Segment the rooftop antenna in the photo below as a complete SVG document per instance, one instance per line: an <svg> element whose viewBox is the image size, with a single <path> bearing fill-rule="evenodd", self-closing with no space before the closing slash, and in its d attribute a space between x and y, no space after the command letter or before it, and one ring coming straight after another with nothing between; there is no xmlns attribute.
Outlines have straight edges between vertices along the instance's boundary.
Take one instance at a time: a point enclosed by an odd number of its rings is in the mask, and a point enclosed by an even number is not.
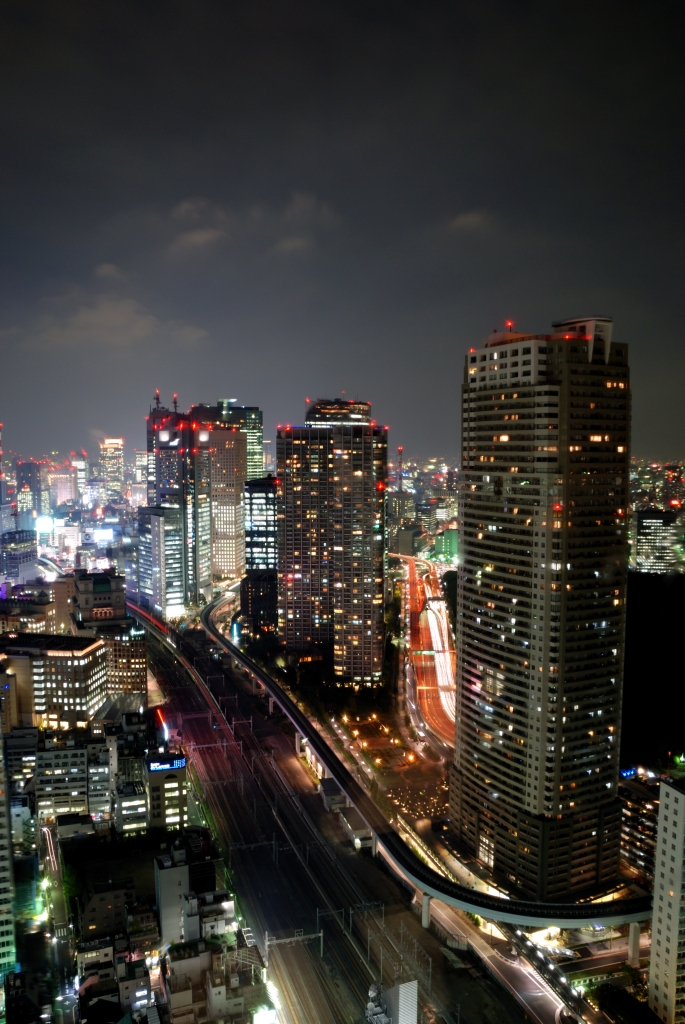
<svg viewBox="0 0 685 1024"><path fill-rule="evenodd" d="M178 397L177 393L174 393L173 398L174 413L178 411Z"/></svg>
<svg viewBox="0 0 685 1024"><path fill-rule="evenodd" d="M156 389L155 394L155 399L154 397L156 408L159 409L160 407L160 393L159 389Z"/></svg>
<svg viewBox="0 0 685 1024"><path fill-rule="evenodd" d="M398 480L398 490L400 494L402 491L402 485L403 463L403 446L398 446L397 450L398 456L397 474Z"/></svg>

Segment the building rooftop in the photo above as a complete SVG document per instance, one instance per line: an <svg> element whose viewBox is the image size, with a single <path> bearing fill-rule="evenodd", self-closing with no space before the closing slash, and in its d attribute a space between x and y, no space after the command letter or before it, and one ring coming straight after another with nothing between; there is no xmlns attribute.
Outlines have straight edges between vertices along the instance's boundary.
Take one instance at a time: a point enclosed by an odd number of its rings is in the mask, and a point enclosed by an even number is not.
<svg viewBox="0 0 685 1024"><path fill-rule="evenodd" d="M0 636L0 650L15 650L39 651L46 650L76 654L83 654L102 644L101 639L90 637L75 637L67 635L57 634L27 633L5 633Z"/></svg>

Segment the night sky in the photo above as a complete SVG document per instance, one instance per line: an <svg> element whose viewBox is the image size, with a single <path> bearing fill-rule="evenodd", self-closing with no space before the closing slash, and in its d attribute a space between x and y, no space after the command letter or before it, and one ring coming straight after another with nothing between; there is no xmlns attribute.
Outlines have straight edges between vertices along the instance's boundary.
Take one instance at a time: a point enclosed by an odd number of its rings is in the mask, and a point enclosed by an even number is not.
<svg viewBox="0 0 685 1024"><path fill-rule="evenodd" d="M0 11L0 209L0 408L5 447L36 456L51 449L95 448L99 436L124 434L131 447L144 445L144 416L157 386L167 401L178 390L181 406L228 397L264 408L267 437L278 423L302 421L305 397L346 395L368 399L407 454L456 456L463 352L510 317L521 330L545 332L553 318L612 314L615 338L630 344L634 399L633 452L653 458L685 457L682 387L685 376L680 304L683 287L683 70L680 5L666 2L349 2L39 2L7 0Z"/></svg>

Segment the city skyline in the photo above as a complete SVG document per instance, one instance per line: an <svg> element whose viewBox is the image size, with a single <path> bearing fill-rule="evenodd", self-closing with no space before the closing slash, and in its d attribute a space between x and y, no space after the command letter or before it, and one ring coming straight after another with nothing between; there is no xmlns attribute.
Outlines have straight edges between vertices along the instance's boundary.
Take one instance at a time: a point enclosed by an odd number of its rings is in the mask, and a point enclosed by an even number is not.
<svg viewBox="0 0 685 1024"><path fill-rule="evenodd" d="M2 396L7 448L28 453L43 448L37 407L53 422L55 447L91 449L94 430L141 447L137 415L158 387L167 400L175 390L211 402L217 391L266 410L265 434L273 439L277 422L298 422L305 399L345 392L370 400L397 442L428 456L436 435L459 442L454 393L464 352L509 318L520 331L540 331L556 316L611 315L632 354L636 380L634 419L636 455L670 459L685 449L678 382L685 372L679 307L682 137L677 130L680 67L670 13L603 3L601 9L527 6L524 11L499 1L426 13L405 3L388 10L333 9L307 2L263 16L249 9L168 8L148 20L140 10L90 7L75 26L61 4L45 23L26 25L13 5L2 10L7 76L3 190L0 292L0 342L7 379L25 383ZM568 73L559 74L559 38L570 55ZM514 58L526 75L498 74ZM80 397L65 416L62 397L71 391Z"/></svg>

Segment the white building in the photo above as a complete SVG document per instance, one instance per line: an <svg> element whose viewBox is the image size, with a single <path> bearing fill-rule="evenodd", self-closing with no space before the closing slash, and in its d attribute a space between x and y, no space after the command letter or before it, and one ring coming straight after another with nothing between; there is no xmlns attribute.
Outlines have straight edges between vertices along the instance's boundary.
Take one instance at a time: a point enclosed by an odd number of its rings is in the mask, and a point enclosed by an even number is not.
<svg viewBox="0 0 685 1024"><path fill-rule="evenodd" d="M661 783L653 897L652 935L649 980L649 1007L667 1024L685 1019L683 998L685 991L685 943L678 942L681 936L685 937L685 893L682 889L685 878L685 780L669 781L662 779Z"/></svg>
<svg viewBox="0 0 685 1024"><path fill-rule="evenodd" d="M75 740L48 731L40 736L36 760L35 788L36 800L36 813L40 823L53 820L59 815L87 813L88 809L88 738Z"/></svg>
<svg viewBox="0 0 685 1024"><path fill-rule="evenodd" d="M185 849L173 848L169 854L164 854L155 858L154 864L156 901L160 924L161 943L165 946L183 941L183 896L189 889L189 869L186 859Z"/></svg>
<svg viewBox="0 0 685 1024"><path fill-rule="evenodd" d="M235 905L233 897L225 890L218 890L202 894L188 893L184 894L182 901L183 932L185 941L221 936L236 930Z"/></svg>

